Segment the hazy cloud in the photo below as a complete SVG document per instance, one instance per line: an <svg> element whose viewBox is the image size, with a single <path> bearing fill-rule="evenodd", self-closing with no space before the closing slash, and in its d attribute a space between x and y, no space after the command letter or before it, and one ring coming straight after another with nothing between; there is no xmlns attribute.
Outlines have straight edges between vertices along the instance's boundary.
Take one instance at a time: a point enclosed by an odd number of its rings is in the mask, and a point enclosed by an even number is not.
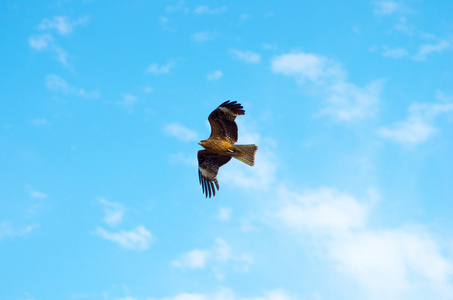
<svg viewBox="0 0 453 300"><path fill-rule="evenodd" d="M223 222L227 221L231 219L232 209L229 207L220 207L216 216L216 219L222 222Z"/></svg>
<svg viewBox="0 0 453 300"><path fill-rule="evenodd" d="M3 238L10 237L23 237L29 235L32 231L38 227L38 225L30 225L19 227L20 228L13 226L10 222L2 221L4 222L0 222L0 242Z"/></svg>
<svg viewBox="0 0 453 300"><path fill-rule="evenodd" d="M194 41L201 43L212 40L216 37L217 34L213 32L208 31L204 31L202 32L198 32L191 35L190 38Z"/></svg>
<svg viewBox="0 0 453 300"><path fill-rule="evenodd" d="M233 56L239 60L243 61L247 63L259 63L261 59L261 56L257 53L256 53L249 51L243 51L232 49L228 51L233 55Z"/></svg>
<svg viewBox="0 0 453 300"><path fill-rule="evenodd" d="M214 81L220 79L223 75L222 71L218 70L214 71L210 73L208 73L207 78L207 80L212 81Z"/></svg>
<svg viewBox="0 0 453 300"><path fill-rule="evenodd" d="M97 98L100 96L98 91L87 91L82 88L77 88L70 85L62 78L58 76L54 75L46 75L46 86L50 91L62 93L68 95L76 96L86 98Z"/></svg>
<svg viewBox="0 0 453 300"><path fill-rule="evenodd" d="M208 249L195 249L183 254L177 259L172 261L171 264L174 267L186 269L205 269L208 265L213 266L212 271L214 271L217 278L222 280L224 277L224 272L220 269L225 268L230 264L234 271L244 272L248 272L249 267L253 260L249 254L238 254L234 253L230 245L227 244L223 239L217 238L214 245Z"/></svg>
<svg viewBox="0 0 453 300"><path fill-rule="evenodd" d="M100 198L99 201L102 204L104 212L104 220L107 225L114 226L120 223L122 220L124 213L125 209L122 204L114 202L110 202L108 201L104 198Z"/></svg>
<svg viewBox="0 0 453 300"><path fill-rule="evenodd" d="M445 50L450 48L450 44L447 40L442 40L435 44L424 44L420 46L418 52L412 57L416 60L425 60L427 56L428 55L434 53L439 53L444 51Z"/></svg>
<svg viewBox="0 0 453 300"><path fill-rule="evenodd" d="M111 232L107 231L101 227L98 227L95 232L95 234L104 239L109 240L118 244L124 248L132 250L136 250L140 251L148 249L152 240L152 234L143 226L141 225L130 231L121 230L117 232Z"/></svg>
<svg viewBox="0 0 453 300"><path fill-rule="evenodd" d="M398 11L402 10L403 7L398 3L394 1L375 1L373 3L375 7L373 11L376 15L381 15L388 16L393 14Z"/></svg>
<svg viewBox="0 0 453 300"><path fill-rule="evenodd" d="M225 6L217 8L209 8L211 7L204 5L202 5L195 8L194 11L195 14L219 14L226 11L227 8Z"/></svg>
<svg viewBox="0 0 453 300"><path fill-rule="evenodd" d="M165 133L166 133L171 136L173 136L182 141L186 142L193 141L197 140L198 136L198 134L194 131L176 123L169 123L164 129Z"/></svg>
<svg viewBox="0 0 453 300"><path fill-rule="evenodd" d="M51 34L42 34L38 35L32 36L29 38L29 43L30 47L38 51L43 50L48 48L50 43L53 42L53 38Z"/></svg>
<svg viewBox="0 0 453 300"><path fill-rule="evenodd" d="M395 58L399 58L407 56L409 54L407 50L401 47L395 48L389 48L384 46L384 51L382 52L382 56L386 57Z"/></svg>
<svg viewBox="0 0 453 300"><path fill-rule="evenodd" d="M360 87L347 81L347 74L342 68L340 64L323 56L309 53L299 52L295 53L284 54L276 57L271 61L271 68L274 73L278 73L287 76L294 77L300 86L309 87L321 97L326 99L327 105L322 109L320 113L330 115L339 120L346 121L351 121L372 116L376 113L383 82L382 80L376 80L364 87Z"/></svg>
<svg viewBox="0 0 453 300"><path fill-rule="evenodd" d="M159 66L157 63L152 63L146 70L147 73L159 74L163 74L170 73L171 69L173 69L176 65L177 64L173 61L169 61L167 64Z"/></svg>
<svg viewBox="0 0 453 300"><path fill-rule="evenodd" d="M59 34L63 35L67 35L74 31L74 27L82 25L86 25L88 21L88 17L86 17L80 18L74 21L71 21L70 18L63 16L56 16L52 19L43 19L38 27L41 30L56 30Z"/></svg>
<svg viewBox="0 0 453 300"><path fill-rule="evenodd" d="M268 291L263 293L260 295L255 297L247 298L236 296L230 289L222 288L221 290L215 293L208 294L194 293L181 293L174 296L167 297L163 298L148 298L148 300L294 300L299 299L292 296L286 291L281 289Z"/></svg>
<svg viewBox="0 0 453 300"><path fill-rule="evenodd" d="M416 146L427 141L439 131L435 124L436 119L442 115L453 113L453 103L440 92L437 97L440 102L434 103L412 103L409 108L409 113L406 119L402 121L399 121L389 126L378 129L377 134L381 137L406 146Z"/></svg>
<svg viewBox="0 0 453 300"><path fill-rule="evenodd" d="M338 271L354 279L364 287L371 299L412 299L417 295L416 299L424 299L428 296L438 299L449 299L453 294L453 288L450 280L453 274L453 265L443 254L438 244L430 234L419 228L372 229L368 223L373 206L379 195L374 191L370 189L368 199L361 201L350 195L342 193L330 188L323 188L316 190L310 190L299 193L282 189L277 198L281 200L272 209L272 214L276 218L277 226L290 229L303 240L313 237L321 248L316 250L323 256L332 261Z"/></svg>

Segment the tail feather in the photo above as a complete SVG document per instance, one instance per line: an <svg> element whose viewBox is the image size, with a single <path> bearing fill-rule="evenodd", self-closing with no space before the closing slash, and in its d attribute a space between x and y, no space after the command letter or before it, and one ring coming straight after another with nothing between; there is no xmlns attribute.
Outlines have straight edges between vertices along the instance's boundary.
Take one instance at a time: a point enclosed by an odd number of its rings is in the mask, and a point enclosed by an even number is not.
<svg viewBox="0 0 453 300"><path fill-rule="evenodd" d="M256 145L233 145L236 147L240 150L237 154L232 156L235 157L235 158L253 167L254 163L255 154L258 148Z"/></svg>

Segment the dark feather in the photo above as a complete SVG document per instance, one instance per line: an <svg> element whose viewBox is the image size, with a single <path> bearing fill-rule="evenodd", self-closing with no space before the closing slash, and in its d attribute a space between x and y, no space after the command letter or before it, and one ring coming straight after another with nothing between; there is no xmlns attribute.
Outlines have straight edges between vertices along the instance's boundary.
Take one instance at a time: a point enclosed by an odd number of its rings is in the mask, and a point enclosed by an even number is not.
<svg viewBox="0 0 453 300"><path fill-rule="evenodd" d="M219 185L216 177L218 173L219 168L228 162L232 157L225 155L221 155L211 152L207 150L199 150L198 153L198 162L199 166L198 168L199 180L202 186L202 190L204 194L208 197L215 196L215 188L219 189Z"/></svg>
<svg viewBox="0 0 453 300"><path fill-rule="evenodd" d="M211 126L211 133L210 138L225 139L232 144L236 143L238 138L238 129L237 125L235 121L236 116L245 114L245 111L243 110L243 106L235 101L231 102L227 101L223 103L210 114L208 118Z"/></svg>

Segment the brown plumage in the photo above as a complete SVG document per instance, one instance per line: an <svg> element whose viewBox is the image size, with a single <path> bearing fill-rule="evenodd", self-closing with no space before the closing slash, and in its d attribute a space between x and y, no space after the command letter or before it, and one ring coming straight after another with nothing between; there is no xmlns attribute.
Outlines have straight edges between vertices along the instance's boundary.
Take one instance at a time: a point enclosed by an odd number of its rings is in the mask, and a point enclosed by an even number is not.
<svg viewBox="0 0 453 300"><path fill-rule="evenodd" d="M237 142L238 136L238 128L235 122L236 116L245 114L242 105L234 101L225 101L209 115L208 119L211 126L211 135L207 140L203 140L198 143L207 150L199 150L198 155L199 168L198 168L199 178L203 193L208 197L215 196L215 189L219 190L219 185L216 177L220 167L227 163L233 157L253 167L255 153L258 148L256 145L233 145Z"/></svg>

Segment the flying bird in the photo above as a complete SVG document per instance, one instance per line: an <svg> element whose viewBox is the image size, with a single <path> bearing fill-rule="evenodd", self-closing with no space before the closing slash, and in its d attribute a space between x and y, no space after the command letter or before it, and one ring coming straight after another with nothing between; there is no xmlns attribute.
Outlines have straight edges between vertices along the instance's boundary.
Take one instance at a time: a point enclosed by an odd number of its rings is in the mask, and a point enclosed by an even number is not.
<svg viewBox="0 0 453 300"><path fill-rule="evenodd" d="M226 101L219 106L209 115L208 119L211 126L211 135L207 140L203 140L198 143L206 149L198 151L198 170L199 178L203 193L208 197L215 196L215 186L219 191L219 185L216 177L218 173L219 168L228 162L233 157L253 167L255 154L258 148L256 145L233 145L237 142L238 136L238 128L235 120L236 116L245 114L243 106L235 101Z"/></svg>

